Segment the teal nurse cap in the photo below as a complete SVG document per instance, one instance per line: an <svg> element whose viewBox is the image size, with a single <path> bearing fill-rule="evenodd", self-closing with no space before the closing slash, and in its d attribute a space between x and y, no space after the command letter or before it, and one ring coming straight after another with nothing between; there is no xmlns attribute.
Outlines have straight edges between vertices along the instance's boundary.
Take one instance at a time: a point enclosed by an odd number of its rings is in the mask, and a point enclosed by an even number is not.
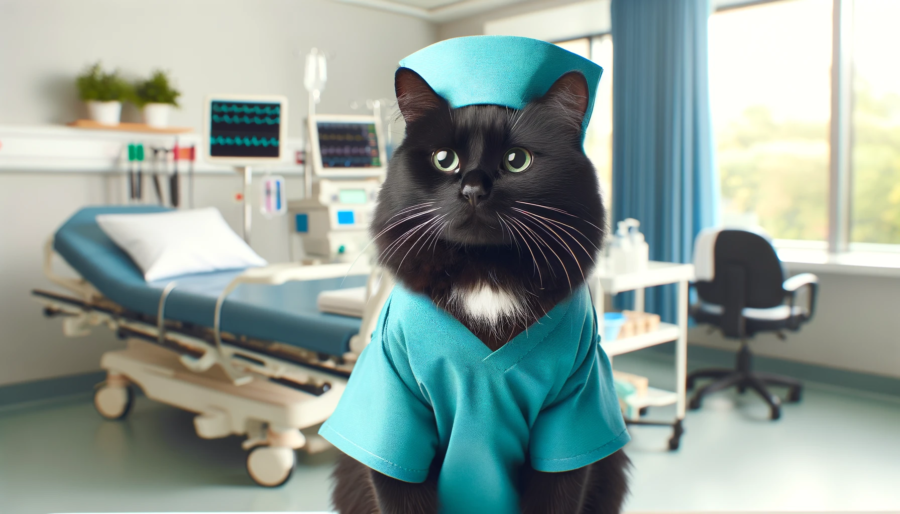
<svg viewBox="0 0 900 514"><path fill-rule="evenodd" d="M451 39L436 43L416 52L400 61L400 67L411 69L424 79L430 87L454 108L482 104L495 104L519 110L546 93L557 80L567 73L577 70L585 77L589 91L588 105L583 121L583 134L589 123L602 70L600 66L591 61L550 43L529 38L510 36L471 36Z"/></svg>

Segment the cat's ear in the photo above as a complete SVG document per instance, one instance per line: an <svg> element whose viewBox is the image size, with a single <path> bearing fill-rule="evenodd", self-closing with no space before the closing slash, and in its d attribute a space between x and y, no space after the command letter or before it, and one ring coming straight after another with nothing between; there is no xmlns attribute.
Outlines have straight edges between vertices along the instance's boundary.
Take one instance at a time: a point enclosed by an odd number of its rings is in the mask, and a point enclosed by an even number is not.
<svg viewBox="0 0 900 514"><path fill-rule="evenodd" d="M395 75L395 88L399 109L408 125L433 111L444 108L446 103L417 73L407 68L399 68Z"/></svg>
<svg viewBox="0 0 900 514"><path fill-rule="evenodd" d="M542 99L544 102L553 103L572 115L578 126L580 128L588 108L589 100L589 90L587 82L583 74L574 70L564 75L556 81Z"/></svg>

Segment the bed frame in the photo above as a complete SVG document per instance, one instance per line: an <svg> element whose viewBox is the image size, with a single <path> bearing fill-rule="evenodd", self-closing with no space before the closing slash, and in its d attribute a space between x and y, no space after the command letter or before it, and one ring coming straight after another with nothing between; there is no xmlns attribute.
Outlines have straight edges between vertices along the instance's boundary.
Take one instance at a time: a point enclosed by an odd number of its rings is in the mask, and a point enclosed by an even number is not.
<svg viewBox="0 0 900 514"><path fill-rule="evenodd" d="M318 426L330 416L339 401L354 363L368 342L394 281L382 270L359 265L331 264L310 266L285 264L249 269L234 279L217 298L214 327L200 327L165 319L165 303L170 287L163 290L156 317L132 312L107 299L84 279L62 277L53 271L54 252L51 239L44 248L44 272L48 279L69 291L72 295L36 290L32 292L48 317L62 317L64 334L70 337L85 336L95 327L104 325L128 342L125 349L103 353L100 366L108 373L105 381L97 386L93 402L100 414L109 420L126 418L134 401L134 387L139 387L148 398L197 414L193 421L198 436L209 439L237 435L247 436L242 446L249 451L246 468L254 482L271 488L286 483L296 464L294 449L302 449L314 454L331 446L315 432ZM342 356L329 356L274 341L263 341L221 332L221 310L227 296L243 283L278 285L286 282L336 278L369 273L366 300L360 331L350 339L350 351Z"/></svg>

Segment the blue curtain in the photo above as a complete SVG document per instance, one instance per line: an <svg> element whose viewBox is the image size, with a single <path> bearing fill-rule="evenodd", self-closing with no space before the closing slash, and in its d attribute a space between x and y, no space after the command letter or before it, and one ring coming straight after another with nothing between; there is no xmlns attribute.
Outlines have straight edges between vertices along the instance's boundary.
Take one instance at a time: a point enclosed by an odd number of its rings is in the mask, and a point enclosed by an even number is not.
<svg viewBox="0 0 900 514"><path fill-rule="evenodd" d="M684 263L692 261L693 240L700 230L717 224L719 189L711 127L708 70L708 34L709 0L612 0L611 11L614 50L613 95L613 223L626 218L637 218L648 241L652 260ZM676 318L676 291L674 285L646 291L646 310L660 314L665 321L673 322Z"/></svg>

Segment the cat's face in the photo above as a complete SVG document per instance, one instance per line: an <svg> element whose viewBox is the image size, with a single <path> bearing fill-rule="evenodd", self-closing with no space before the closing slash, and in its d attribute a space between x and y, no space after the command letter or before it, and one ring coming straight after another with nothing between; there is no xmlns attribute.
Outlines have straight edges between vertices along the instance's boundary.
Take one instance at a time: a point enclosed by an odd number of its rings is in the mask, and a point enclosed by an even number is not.
<svg viewBox="0 0 900 514"><path fill-rule="evenodd" d="M380 197L373 226L380 262L406 282L436 262L447 262L446 274L472 275L459 270L461 263L447 254L462 256L472 266L482 266L488 275L520 275L534 279L536 288L572 287L580 283L591 268L602 239L605 220L595 170L583 151L581 142L582 120L587 104L587 86L581 74L573 73L562 77L546 95L519 111L489 104L452 109L416 73L402 68L397 75L398 102L407 124L406 138L394 153Z"/></svg>

